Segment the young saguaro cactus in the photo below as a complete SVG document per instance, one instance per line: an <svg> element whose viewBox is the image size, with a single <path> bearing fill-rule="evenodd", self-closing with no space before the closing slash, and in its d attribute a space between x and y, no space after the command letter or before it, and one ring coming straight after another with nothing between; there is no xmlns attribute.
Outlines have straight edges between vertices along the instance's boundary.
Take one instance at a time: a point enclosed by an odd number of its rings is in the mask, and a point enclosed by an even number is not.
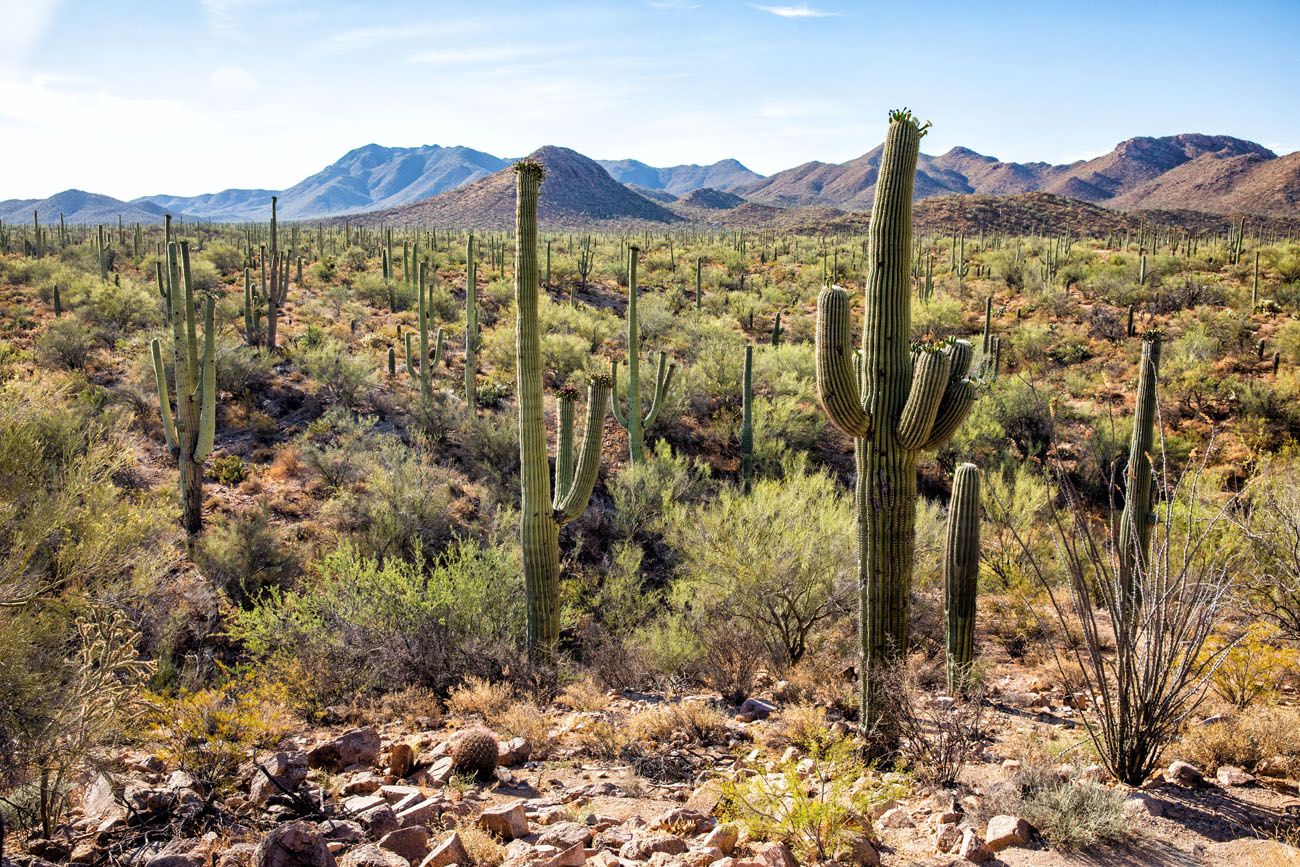
<svg viewBox="0 0 1300 867"><path fill-rule="evenodd" d="M420 390L421 400L426 407L431 404L433 398L432 379L432 372L442 358L444 343L443 329L437 328L432 355L430 353L430 324L432 301L432 289L427 285L426 274L426 263L420 262L418 272L418 293L417 316L418 338L418 366L413 352L412 341L414 336L410 331L405 334L405 357L407 372L418 385Z"/></svg>
<svg viewBox="0 0 1300 867"><path fill-rule="evenodd" d="M586 508L597 478L605 416L608 409L611 383L603 377L593 378L588 385L585 435L580 451L575 458L573 431L576 395L571 389L560 392L558 438L554 493L549 465L543 399L537 242L537 205L544 169L539 163L525 160L516 164L516 267L515 272L517 380L521 474L521 503L520 526L527 605L527 645L533 658L546 663L554 658L560 631L559 583L560 579L559 528L577 518Z"/></svg>
<svg viewBox="0 0 1300 867"><path fill-rule="evenodd" d="M888 672L903 656L908 645L909 599L914 561L917 459L921 451L939 448L953 436L970 411L977 394L968 374L973 349L965 340L910 348L911 311L909 282L913 185L920 140L926 129L907 111L891 112L869 228L865 323L860 361L855 361L850 326L851 301L847 292L836 286L824 288L818 296L815 356L818 400L833 423L856 441L855 498L858 540L862 667L862 723L880 749L889 750L898 740L897 726L884 689Z"/></svg>
<svg viewBox="0 0 1300 867"><path fill-rule="evenodd" d="M1151 456L1154 445L1155 423L1157 412L1157 382L1162 336L1160 329L1152 328L1143 335L1138 387L1128 463L1125 474L1125 500L1120 522L1118 546L1121 585L1126 597L1135 591L1134 573L1142 570L1149 551L1151 532L1155 517L1153 513L1154 475Z"/></svg>
<svg viewBox="0 0 1300 867"><path fill-rule="evenodd" d="M639 321L637 311L637 267L640 248L632 244L629 248L629 291L627 311L627 353L628 377L626 414L620 409L617 393L618 361L611 362L611 378L614 390L612 408L614 417L628 432L630 461L634 466L644 461L644 434L657 420L676 369L675 363L669 364L665 351L659 353L654 390L650 407L644 418L641 414Z"/></svg>
<svg viewBox="0 0 1300 867"><path fill-rule="evenodd" d="M740 436L741 468L740 474L743 489L748 491L752 485L753 473L753 393L752 377L753 363L753 344L747 344L745 349L742 384L742 423Z"/></svg>
<svg viewBox="0 0 1300 867"><path fill-rule="evenodd" d="M956 468L949 510L942 567L945 597L947 681L949 693L955 696L969 684L973 659L974 634L980 547L980 486L978 469L974 464L965 463Z"/></svg>
<svg viewBox="0 0 1300 867"><path fill-rule="evenodd" d="M159 401L160 417L168 449L179 465L184 528L191 539L202 531L202 497L203 463L213 450L215 431L215 395L216 389L214 303L210 296L204 303L203 343L200 351L197 333L197 315L192 287L188 242L169 243L167 252L166 307L170 321L173 374L176 392L176 409L173 415L160 339L151 340L151 351Z"/></svg>
<svg viewBox="0 0 1300 867"><path fill-rule="evenodd" d="M474 238L470 233L466 243L466 271L465 334L464 393L469 412L472 416L476 409L477 368L476 356L479 340L477 289L477 267Z"/></svg>

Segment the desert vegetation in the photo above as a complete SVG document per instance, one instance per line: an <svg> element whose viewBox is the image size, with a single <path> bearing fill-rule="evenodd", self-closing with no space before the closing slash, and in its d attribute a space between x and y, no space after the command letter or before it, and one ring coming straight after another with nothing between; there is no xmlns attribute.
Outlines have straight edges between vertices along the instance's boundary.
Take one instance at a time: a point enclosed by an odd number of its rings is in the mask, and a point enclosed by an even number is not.
<svg viewBox="0 0 1300 867"><path fill-rule="evenodd" d="M279 218L269 198L264 222L67 225L51 213L0 230L0 848L16 866L138 864L168 867L721 864L1042 862L1085 848L1164 863L1284 863L1300 830L1300 453L1300 245L1283 222L1245 217L1115 222L1096 232L1050 222L1013 234L991 225L917 225L912 188L925 125L903 110L890 115L870 219L796 231L635 222L601 231L557 229L538 219L559 154L519 161L510 172L513 229Z"/></svg>

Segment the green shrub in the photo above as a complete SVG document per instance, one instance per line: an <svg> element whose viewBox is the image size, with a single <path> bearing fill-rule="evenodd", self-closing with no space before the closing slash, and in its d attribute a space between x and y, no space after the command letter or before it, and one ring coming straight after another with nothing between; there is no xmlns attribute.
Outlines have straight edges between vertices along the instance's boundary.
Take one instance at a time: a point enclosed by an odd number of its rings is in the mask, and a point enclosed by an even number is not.
<svg viewBox="0 0 1300 867"><path fill-rule="evenodd" d="M356 409L374 386L375 366L353 355L347 347L335 340L325 339L317 345L310 346L299 354L298 360L305 372L319 383L324 393L330 401L347 408Z"/></svg>
<svg viewBox="0 0 1300 867"><path fill-rule="evenodd" d="M48 365L69 370L84 370L89 360L92 346L90 336L85 324L78 318L71 315L49 322L36 341L36 350L38 358Z"/></svg>
<svg viewBox="0 0 1300 867"><path fill-rule="evenodd" d="M210 465L210 476L220 484L228 486L237 486L247 478L248 472L243 460L236 454L227 454L213 460Z"/></svg>
<svg viewBox="0 0 1300 867"><path fill-rule="evenodd" d="M243 605L258 597L267 588L280 586L299 571L297 559L280 531L271 525L264 511L255 510L247 513L220 518L207 528L195 548L194 558L202 574L223 591L237 604Z"/></svg>

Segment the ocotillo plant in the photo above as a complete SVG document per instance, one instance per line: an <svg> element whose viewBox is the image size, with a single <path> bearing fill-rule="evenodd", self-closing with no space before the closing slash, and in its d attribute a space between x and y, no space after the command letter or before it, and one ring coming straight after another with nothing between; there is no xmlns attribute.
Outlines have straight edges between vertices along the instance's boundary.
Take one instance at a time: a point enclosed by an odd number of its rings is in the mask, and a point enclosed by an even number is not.
<svg viewBox="0 0 1300 867"><path fill-rule="evenodd" d="M558 529L584 512L597 479L605 413L609 404L610 383L601 377L589 382L584 442L578 457L574 458L573 427L575 396L571 390L561 393L554 498L548 459L543 399L537 244L537 205L544 169L538 162L522 161L515 165L517 190L515 291L516 299L516 356L521 468L521 503L520 526L527 605L527 645L533 658L546 663L554 657L560 630L559 580L560 576Z"/></svg>
<svg viewBox="0 0 1300 867"><path fill-rule="evenodd" d="M188 242L169 243L167 256L166 305L170 317L173 372L176 394L176 410L173 416L160 342L156 337L150 342L159 402L160 418L168 448L179 467L184 529L192 539L202 531L202 497L203 463L213 450L215 431L215 333L213 300L209 296L204 303L203 345L200 352L197 333L197 316L191 278Z"/></svg>
<svg viewBox="0 0 1300 867"><path fill-rule="evenodd" d="M840 287L825 287L818 296L816 343L816 384L820 403L833 423L855 440L860 604L862 654L861 722L879 749L888 750L897 742L897 728L889 699L883 691L889 671L903 656L908 645L909 599L913 569L917 489L916 462L921 451L940 447L951 438L970 411L977 393L967 374L973 350L965 340L908 348L911 320L909 273L911 249L912 194L920 140L926 129L907 110L891 113L870 224L865 323L860 364L855 361L850 326L851 300Z"/></svg>
<svg viewBox="0 0 1300 867"><path fill-rule="evenodd" d="M974 464L965 463L956 468L949 510L942 567L945 601L947 681L949 693L954 695L962 691L969 683L972 665L980 542L980 503L978 470Z"/></svg>
<svg viewBox="0 0 1300 867"><path fill-rule="evenodd" d="M1144 334L1143 339L1135 411L1128 463L1125 474L1124 508L1121 515L1118 542L1121 586L1127 598L1134 590L1133 576L1135 569L1142 569L1149 551L1151 531L1155 518L1153 513L1154 473L1151 459L1157 410L1157 381L1162 335L1159 329L1152 328Z"/></svg>
<svg viewBox="0 0 1300 867"><path fill-rule="evenodd" d="M474 414L476 408L477 384L477 353L479 338L477 292L476 282L477 272L474 237L470 233L466 243L466 271L465 334L464 386L465 398L470 416Z"/></svg>
<svg viewBox="0 0 1300 867"><path fill-rule="evenodd" d="M405 358L408 375L418 384L423 406L428 407L432 402L433 397L432 382L432 372L442 358L444 334L441 328L437 329L432 355L430 355L430 325L432 301L432 288L426 284L426 264L421 261L418 271L418 293L417 316L418 340L418 366L414 363L417 357L413 355L412 340L414 336L410 331L405 336Z"/></svg>
<svg viewBox="0 0 1300 867"><path fill-rule="evenodd" d="M742 423L740 437L741 465L741 482L744 490L748 491L752 485L753 473L753 426L752 422L753 402L752 374L753 358L753 345L746 345L745 350L742 386Z"/></svg>
<svg viewBox="0 0 1300 867"><path fill-rule="evenodd" d="M656 421L665 402L665 398L677 366L668 363L666 353L660 351L653 395L649 410L645 416L641 415L639 321L637 311L637 269L639 248L633 244L629 249L627 325L627 351L628 377L626 414L620 409L617 391L618 361L611 362L611 376L614 392L611 406L614 417L628 432L630 461L635 466L644 461L644 434Z"/></svg>

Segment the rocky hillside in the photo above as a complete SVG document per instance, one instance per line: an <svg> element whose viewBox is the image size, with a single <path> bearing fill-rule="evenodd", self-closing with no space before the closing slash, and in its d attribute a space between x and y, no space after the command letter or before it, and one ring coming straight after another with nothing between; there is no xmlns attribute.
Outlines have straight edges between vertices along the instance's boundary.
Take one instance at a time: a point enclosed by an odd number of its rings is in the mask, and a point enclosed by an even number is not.
<svg viewBox="0 0 1300 867"><path fill-rule="evenodd" d="M139 223L146 224L162 222L165 213L184 216L180 211L167 211L158 205L146 202L126 202L109 196L70 189L41 200L19 199L0 201L0 221L7 223L22 223L30 225L35 211L43 225L57 225L61 214L66 225L115 224L119 218L126 224Z"/></svg>
<svg viewBox="0 0 1300 867"><path fill-rule="evenodd" d="M735 159L725 159L709 165L681 165L663 168L654 167L633 159L615 161L597 160L615 180L623 183L668 192L678 196L704 188L711 188L723 191L731 191L762 180L763 176L749 169Z"/></svg>
<svg viewBox="0 0 1300 867"><path fill-rule="evenodd" d="M660 204L640 195L612 178L597 162L567 148L546 145L528 157L542 163L548 173L543 183L539 212L540 221L546 226L570 228L606 226L634 223L666 224L683 221L682 217ZM513 168L508 167L478 181L417 203L368 213L350 220L353 224L395 226L467 226L502 229L513 225L515 210L515 180Z"/></svg>
<svg viewBox="0 0 1300 867"><path fill-rule="evenodd" d="M1187 134L1160 138L1142 137L1129 139L1101 158L1064 165L1041 163L1006 163L959 146L940 156L921 155L917 169L916 196L921 199L953 193L1007 195L1039 191L1123 209L1189 209L1218 213L1246 212L1293 217L1300 194L1300 156L1279 157L1258 144L1226 136ZM737 193L755 202L786 207L815 204L854 210L870 209L882 149L878 147L845 164L807 163L737 189Z"/></svg>

